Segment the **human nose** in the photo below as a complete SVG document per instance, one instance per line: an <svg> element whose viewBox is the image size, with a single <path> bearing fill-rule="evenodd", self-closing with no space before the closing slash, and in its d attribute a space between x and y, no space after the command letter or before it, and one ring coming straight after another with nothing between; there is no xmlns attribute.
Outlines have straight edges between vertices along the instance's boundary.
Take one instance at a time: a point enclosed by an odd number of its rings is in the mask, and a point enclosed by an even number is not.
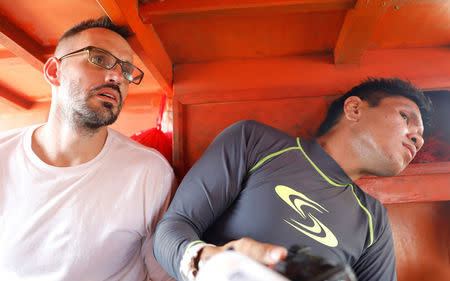
<svg viewBox="0 0 450 281"><path fill-rule="evenodd" d="M416 151L420 150L424 143L424 139L423 139L422 135L417 132L411 132L408 136L409 139L413 142L415 147L416 147Z"/></svg>
<svg viewBox="0 0 450 281"><path fill-rule="evenodd" d="M126 80L122 73L122 69L120 65L118 64L117 64L111 69L107 70L107 74L105 78L106 80L106 82L111 82L119 84L123 84L127 81L124 80Z"/></svg>

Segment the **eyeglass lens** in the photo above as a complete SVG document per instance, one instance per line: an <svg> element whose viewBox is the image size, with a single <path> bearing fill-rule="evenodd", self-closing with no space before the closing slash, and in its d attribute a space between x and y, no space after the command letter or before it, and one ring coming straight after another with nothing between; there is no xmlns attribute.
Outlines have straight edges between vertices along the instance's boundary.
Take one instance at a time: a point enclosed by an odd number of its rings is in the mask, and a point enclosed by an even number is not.
<svg viewBox="0 0 450 281"><path fill-rule="evenodd" d="M142 73L135 67L131 64L127 62L122 62L118 60L113 56L109 54L96 49L91 49L89 55L89 61L94 64L106 69L111 69L115 66L116 62L120 64L123 76L131 82L136 79L139 80L139 77Z"/></svg>

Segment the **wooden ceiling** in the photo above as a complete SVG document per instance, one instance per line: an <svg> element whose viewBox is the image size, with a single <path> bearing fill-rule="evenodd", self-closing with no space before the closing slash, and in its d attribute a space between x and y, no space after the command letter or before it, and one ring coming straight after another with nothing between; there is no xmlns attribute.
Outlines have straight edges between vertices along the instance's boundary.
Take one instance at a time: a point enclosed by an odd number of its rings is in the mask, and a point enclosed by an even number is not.
<svg viewBox="0 0 450 281"><path fill-rule="evenodd" d="M142 0L49 0L33 1L25 0L5 1L1 0L0 6L0 112L21 110L25 111L41 104L48 104L51 94L50 88L43 78L42 71L43 64L52 53L59 37L66 29L84 19L108 15L115 23L128 25L136 35L129 41L135 52L137 64L145 70L146 75L141 86L131 86L129 97L133 99L143 95L166 93L173 96L173 69L176 64L198 63L227 60L320 54L333 54L335 64L359 64L365 52L369 50L425 48L441 47L450 52L450 1L446 0L242 0L165 0L160 1Z"/></svg>

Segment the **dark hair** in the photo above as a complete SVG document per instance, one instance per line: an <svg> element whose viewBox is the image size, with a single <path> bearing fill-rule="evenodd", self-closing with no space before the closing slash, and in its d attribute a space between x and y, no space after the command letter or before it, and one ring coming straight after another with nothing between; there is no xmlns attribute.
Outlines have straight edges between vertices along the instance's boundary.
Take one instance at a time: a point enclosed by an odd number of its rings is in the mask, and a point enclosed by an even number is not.
<svg viewBox="0 0 450 281"><path fill-rule="evenodd" d="M87 20L75 25L65 32L60 38L57 45L62 41L67 38L71 37L85 30L93 28L105 28L117 33L125 39L132 36L133 34L127 26L120 26L116 25L106 16L95 19L97 20L91 19Z"/></svg>
<svg viewBox="0 0 450 281"><path fill-rule="evenodd" d="M419 89L415 87L409 82L404 81L397 78L371 78L371 77L359 85L353 88L345 94L334 101L329 108L326 118L319 127L317 133L317 137L323 136L338 123L343 113L343 107L346 99L351 96L356 96L367 102L372 107L377 106L384 97L399 96L405 97L416 103L421 113L423 123L425 128L431 127L432 104L430 99Z"/></svg>

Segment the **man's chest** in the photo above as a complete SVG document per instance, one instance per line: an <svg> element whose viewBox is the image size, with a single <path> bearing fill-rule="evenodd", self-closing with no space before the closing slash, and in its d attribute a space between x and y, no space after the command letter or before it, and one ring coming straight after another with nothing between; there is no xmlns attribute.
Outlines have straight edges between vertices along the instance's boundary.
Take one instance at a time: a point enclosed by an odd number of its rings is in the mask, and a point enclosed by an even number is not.
<svg viewBox="0 0 450 281"><path fill-rule="evenodd" d="M32 177L15 177L2 183L0 215L0 271L8 269L13 272L21 272L24 277L41 272L54 272L54 276L62 277L67 276L78 277L89 276L94 280L102 280L127 264L140 250L142 235L145 231L142 206L128 192L121 192L117 187L118 182L113 186L107 178L92 177L87 174L77 177Z"/></svg>
<svg viewBox="0 0 450 281"><path fill-rule="evenodd" d="M226 212L219 221L207 234L212 239L220 235L223 242L247 236L262 242L280 245L287 247L297 244L311 247L311 253L322 256L336 262L351 262L357 259L363 250L368 232L368 222L367 217L357 202L350 186L338 187L330 185L320 178L309 177L305 181L304 175L298 174L255 179L250 178L234 203Z"/></svg>

